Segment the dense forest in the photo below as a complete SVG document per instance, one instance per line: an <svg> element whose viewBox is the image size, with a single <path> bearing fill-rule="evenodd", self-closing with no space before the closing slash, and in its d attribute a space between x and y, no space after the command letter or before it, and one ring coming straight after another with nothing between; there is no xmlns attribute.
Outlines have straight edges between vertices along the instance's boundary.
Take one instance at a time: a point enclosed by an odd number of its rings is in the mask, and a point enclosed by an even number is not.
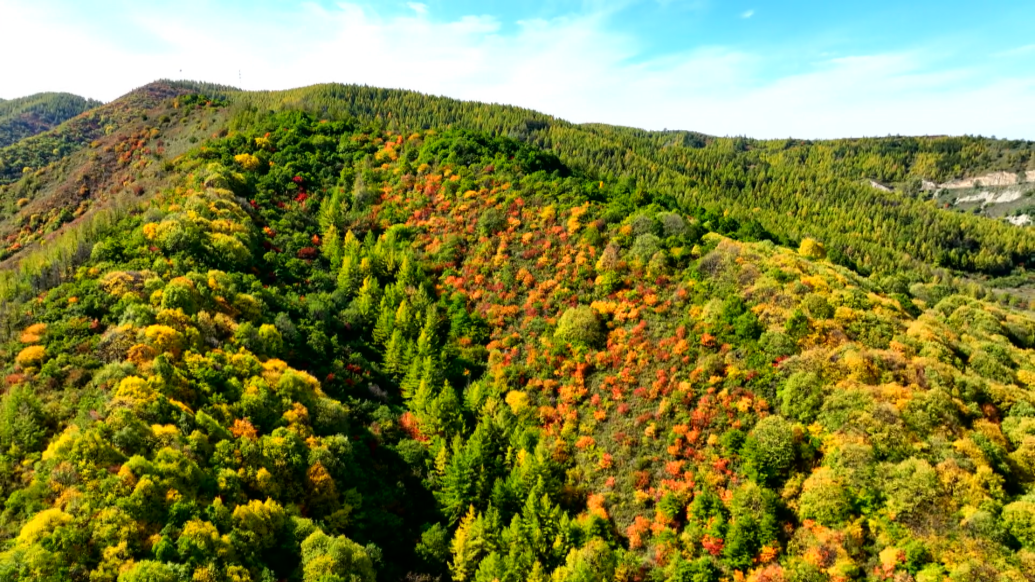
<svg viewBox="0 0 1035 582"><path fill-rule="evenodd" d="M10 100L0 100L0 148L13 144L20 140L43 132L53 128L65 121L102 104L97 101L66 93L39 93L32 96Z"/></svg>
<svg viewBox="0 0 1035 582"><path fill-rule="evenodd" d="M967 138L894 138L837 142L766 142L566 123L531 112L367 88L327 86L276 94L242 93L214 86L162 82L0 151L0 163L37 162L0 189L6 268L0 282L0 580L181 581L621 581L1031 580L1035 573L1035 319L1023 294L998 290L987 277L1007 275L1022 284L1035 237L1025 228L943 210L909 195L877 192L860 181L930 179L1031 166L1031 144Z"/></svg>

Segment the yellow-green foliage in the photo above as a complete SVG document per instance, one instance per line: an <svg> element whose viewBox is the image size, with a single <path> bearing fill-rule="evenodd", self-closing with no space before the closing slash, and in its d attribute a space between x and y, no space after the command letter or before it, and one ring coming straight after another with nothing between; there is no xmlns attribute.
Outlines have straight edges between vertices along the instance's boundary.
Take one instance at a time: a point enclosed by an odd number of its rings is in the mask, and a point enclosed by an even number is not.
<svg viewBox="0 0 1035 582"><path fill-rule="evenodd" d="M824 245L815 239L809 238L803 239L799 248L799 253L803 256L812 259L822 259L826 257L826 250Z"/></svg>
<svg viewBox="0 0 1035 582"><path fill-rule="evenodd" d="M38 542L45 537L50 534L57 528L74 520L71 515L57 508L50 508L39 512L23 526L16 540L17 543L23 545L30 545Z"/></svg>
<svg viewBox="0 0 1035 582"><path fill-rule="evenodd" d="M258 169L261 164L261 160L257 157L251 154L245 153L235 155L234 160L246 170L252 171Z"/></svg>
<svg viewBox="0 0 1035 582"><path fill-rule="evenodd" d="M20 365L24 367L30 367L38 365L41 363L45 356L45 350L44 346L34 345L22 349L16 356L15 361Z"/></svg>
<svg viewBox="0 0 1035 582"><path fill-rule="evenodd" d="M178 356L183 347L183 335L178 331L166 325L153 325L147 327L143 332L144 338L160 353L165 352L174 356Z"/></svg>

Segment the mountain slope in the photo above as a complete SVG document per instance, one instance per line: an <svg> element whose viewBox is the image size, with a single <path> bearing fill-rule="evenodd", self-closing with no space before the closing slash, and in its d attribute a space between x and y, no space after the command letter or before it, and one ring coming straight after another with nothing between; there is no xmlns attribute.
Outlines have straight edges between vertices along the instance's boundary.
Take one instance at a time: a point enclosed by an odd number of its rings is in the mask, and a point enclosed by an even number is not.
<svg viewBox="0 0 1035 582"><path fill-rule="evenodd" d="M66 93L40 93L31 96L10 100L0 100L0 148L10 145L20 140L53 128L65 121L101 104L97 101Z"/></svg>
<svg viewBox="0 0 1035 582"><path fill-rule="evenodd" d="M812 142L718 138L683 132L651 132L600 125L576 125L520 108L458 101L403 91L339 85L324 85L274 93L250 93L198 84L157 82L111 104L103 122L97 116L84 125L34 138L0 152L0 168L8 168L6 180L23 180L4 187L7 208L45 188L37 177L21 177L21 167L43 168L88 145L104 127L119 127L136 112L157 106L170 110L174 95L203 91L227 100L228 114L177 127L183 136L201 140L216 132L231 130L268 110L301 109L326 118L346 118L399 130L449 126L509 136L554 151L565 163L595 179L633 192L647 192L672 198L687 212L699 207L750 227L757 222L778 241L791 245L810 235L825 242L834 261L865 273L897 274L903 265L926 278L961 276L983 278L1009 275L1031 260L1035 236L1030 230L943 210L932 200L922 200L910 194L874 190L867 179L891 182L979 175L989 169L1035 167L1031 143L975 138L890 138ZM138 117L133 124L162 132L170 126ZM15 228L24 231L28 217L24 214Z"/></svg>
<svg viewBox="0 0 1035 582"><path fill-rule="evenodd" d="M982 285L954 286L904 269L897 278L867 277L827 260L824 245L811 237L790 249L760 225L694 206L661 189L602 179L606 165L592 169L534 144L499 135L522 112L456 104L469 118L399 106L392 118L270 110L265 96L240 96L225 107L208 98L175 97L196 109L179 124L229 128L169 162L151 194L91 232L86 252L65 263L64 278L34 280L24 271L6 288L0 359L4 366L5 395L0 399L0 577L13 580L1025 580L1035 575L1035 316L996 302ZM575 143L621 143L627 131L551 134ZM413 130L398 112L452 120L454 126ZM460 121L500 125L494 133L459 128ZM544 131L549 119L525 121L525 130ZM980 231L977 217L959 222Z"/></svg>
<svg viewBox="0 0 1035 582"><path fill-rule="evenodd" d="M76 224L91 217L95 211L136 204L164 183L167 162L221 129L228 115L223 102L197 101L195 89L163 84L146 87L116 101L97 108L50 131L24 140L0 150L0 234L5 244L0 249L0 262L18 254L27 246L50 239L60 233L65 224Z"/></svg>

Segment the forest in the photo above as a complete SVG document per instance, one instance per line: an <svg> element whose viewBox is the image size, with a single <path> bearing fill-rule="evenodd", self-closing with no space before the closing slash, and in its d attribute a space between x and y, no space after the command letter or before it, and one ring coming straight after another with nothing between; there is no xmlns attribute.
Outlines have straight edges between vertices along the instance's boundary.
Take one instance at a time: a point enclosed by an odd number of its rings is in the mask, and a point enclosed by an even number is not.
<svg viewBox="0 0 1035 582"><path fill-rule="evenodd" d="M340 582L407 581L939 581L1031 580L1035 568L1035 322L1023 287L1035 237L1028 228L943 210L915 197L867 189L861 180L938 179L1033 167L1031 143L968 138L906 138L782 143L573 124L521 110L370 88L325 86L269 95L197 84L160 83L0 150L0 170L35 160L0 186L4 269L0 281L0 580Z"/></svg>
<svg viewBox="0 0 1035 582"><path fill-rule="evenodd" d="M11 145L23 139L51 129L65 121L102 104L97 101L66 93L40 93L27 97L10 100L0 100L0 148Z"/></svg>

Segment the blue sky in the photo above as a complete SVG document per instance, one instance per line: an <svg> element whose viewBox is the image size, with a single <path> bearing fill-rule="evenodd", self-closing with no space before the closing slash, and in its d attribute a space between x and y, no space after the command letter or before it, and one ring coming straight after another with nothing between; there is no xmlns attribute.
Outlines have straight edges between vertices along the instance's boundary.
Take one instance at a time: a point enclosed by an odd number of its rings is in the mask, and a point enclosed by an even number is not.
<svg viewBox="0 0 1035 582"><path fill-rule="evenodd" d="M6 32L0 39L0 99L47 90L65 90L108 101L156 78L190 78L256 89L279 89L330 81L406 88L453 97L526 106L576 122L600 122L656 129L690 129L718 135L819 138L898 134L976 134L1035 140L1035 1L894 1L618 0L404 1L296 2L292 0L103 2L56 0L0 0L0 18Z"/></svg>

